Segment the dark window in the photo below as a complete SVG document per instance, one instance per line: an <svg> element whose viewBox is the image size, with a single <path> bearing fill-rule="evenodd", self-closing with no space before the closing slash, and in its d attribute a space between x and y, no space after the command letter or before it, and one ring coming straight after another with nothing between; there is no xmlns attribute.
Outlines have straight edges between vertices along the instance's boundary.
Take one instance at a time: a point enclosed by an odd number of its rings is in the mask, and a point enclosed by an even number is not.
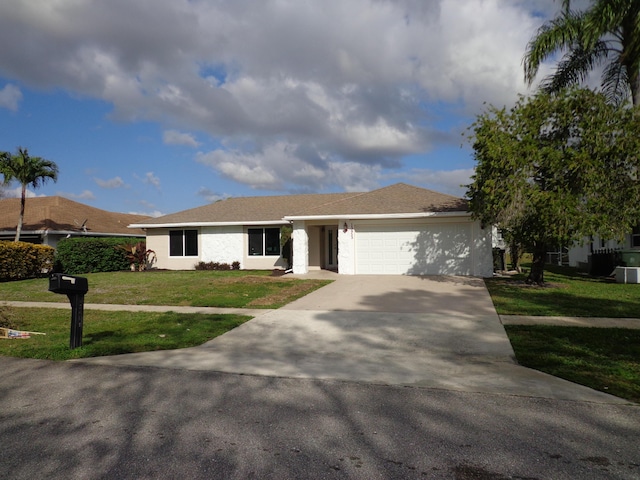
<svg viewBox="0 0 640 480"><path fill-rule="evenodd" d="M249 256L263 256L263 229L253 228L248 229L249 245L249 250L248 252Z"/></svg>
<svg viewBox="0 0 640 480"><path fill-rule="evenodd" d="M640 247L640 225L638 225L633 228L632 235L632 241L631 243L632 247Z"/></svg>
<svg viewBox="0 0 640 480"><path fill-rule="evenodd" d="M280 256L280 228L248 228L248 256Z"/></svg>
<svg viewBox="0 0 640 480"><path fill-rule="evenodd" d="M170 245L169 246L169 256L198 256L198 230L175 230L169 232Z"/></svg>
<svg viewBox="0 0 640 480"><path fill-rule="evenodd" d="M265 228L265 255L272 256L280 256L280 228Z"/></svg>
<svg viewBox="0 0 640 480"><path fill-rule="evenodd" d="M182 230L178 231L169 231L170 243L170 253L169 251L170 256L183 256L183 231Z"/></svg>
<svg viewBox="0 0 640 480"><path fill-rule="evenodd" d="M185 256L198 256L198 230L184 230L185 238Z"/></svg>

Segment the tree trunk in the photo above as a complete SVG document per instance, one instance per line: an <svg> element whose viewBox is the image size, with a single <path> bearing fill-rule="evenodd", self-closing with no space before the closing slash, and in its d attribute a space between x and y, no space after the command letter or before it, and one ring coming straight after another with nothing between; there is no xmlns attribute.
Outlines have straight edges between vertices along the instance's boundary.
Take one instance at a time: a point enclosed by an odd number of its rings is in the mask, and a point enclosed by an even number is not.
<svg viewBox="0 0 640 480"><path fill-rule="evenodd" d="M512 269L521 274L520 260L521 252L521 248L515 241L510 243L509 248L510 252L511 264Z"/></svg>
<svg viewBox="0 0 640 480"><path fill-rule="evenodd" d="M25 207L26 197L26 185L22 185L21 200L21 205L19 218L18 223L16 230L15 242L19 242L23 223Z"/></svg>
<svg viewBox="0 0 640 480"><path fill-rule="evenodd" d="M630 80L630 86L632 97L632 102L635 108L636 107L640 106L640 75L635 74Z"/></svg>
<svg viewBox="0 0 640 480"><path fill-rule="evenodd" d="M546 259L546 246L536 247L533 252L532 266L529 274L526 281L530 284L535 284L540 285L544 284L544 267Z"/></svg>

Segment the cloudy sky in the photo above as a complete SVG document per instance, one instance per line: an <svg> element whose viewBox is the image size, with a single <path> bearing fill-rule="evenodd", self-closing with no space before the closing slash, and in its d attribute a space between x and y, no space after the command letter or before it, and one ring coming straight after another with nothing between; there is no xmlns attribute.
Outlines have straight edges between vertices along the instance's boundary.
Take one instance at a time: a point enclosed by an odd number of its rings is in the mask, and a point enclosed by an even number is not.
<svg viewBox="0 0 640 480"><path fill-rule="evenodd" d="M556 14L560 3L549 0L3 0L0 4L0 150L15 152L18 146L27 147L31 155L54 160L60 168L59 181L36 190L36 194L61 195L107 210L162 215L231 196L319 192L366 191L400 181L462 196L474 164L471 151L461 135L488 103L501 106L530 91L523 81L522 58L527 43L543 22ZM16 184L3 193L10 196Z"/></svg>

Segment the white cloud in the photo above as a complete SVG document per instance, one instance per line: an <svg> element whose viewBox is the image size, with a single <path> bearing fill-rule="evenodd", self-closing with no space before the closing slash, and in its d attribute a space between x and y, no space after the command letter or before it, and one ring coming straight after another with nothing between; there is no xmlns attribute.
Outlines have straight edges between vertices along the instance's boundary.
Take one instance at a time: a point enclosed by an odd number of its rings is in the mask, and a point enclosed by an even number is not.
<svg viewBox="0 0 640 480"><path fill-rule="evenodd" d="M95 195L89 190L85 190L78 194L63 192L58 192L58 195L68 198L78 200L95 200Z"/></svg>
<svg viewBox="0 0 640 480"><path fill-rule="evenodd" d="M99 187L107 189L115 189L119 188L126 187L126 185L122 178L118 176L107 180L103 180L99 178L95 177L94 180Z"/></svg>
<svg viewBox="0 0 640 480"><path fill-rule="evenodd" d="M143 215L153 217L157 217L167 214L164 212L162 212L156 208L156 205L148 201L144 200L140 200L138 203L144 208L144 210L136 211L130 211L127 213L138 215Z"/></svg>
<svg viewBox="0 0 640 480"><path fill-rule="evenodd" d="M23 187L19 186L12 189L3 188L2 193L7 198L21 198L22 193L21 192ZM47 196L42 194L39 195L33 191L27 188L25 196L28 198L42 196Z"/></svg>
<svg viewBox="0 0 640 480"><path fill-rule="evenodd" d="M266 190L283 190L320 191L336 185L347 191L356 191L367 190L376 186L378 167L373 167L354 162L335 161L326 153L318 152L313 148L306 149L300 145L283 142L277 142L248 153L237 150L216 150L206 153L198 153L197 160L201 163L212 167L220 174L232 180Z"/></svg>
<svg viewBox="0 0 640 480"><path fill-rule="evenodd" d="M196 194L196 195L205 199L209 203L213 203L217 201L229 198L229 194L221 194L213 191L206 187L200 187Z"/></svg>
<svg viewBox="0 0 640 480"><path fill-rule="evenodd" d="M197 148L200 144L195 138L192 134L187 133L183 133L176 130L167 130L163 132L163 143L170 145L182 145Z"/></svg>
<svg viewBox="0 0 640 480"><path fill-rule="evenodd" d="M149 184L157 188L158 189L160 189L160 179L156 176L155 176L153 172L147 172L145 175L143 182L147 184Z"/></svg>
<svg viewBox="0 0 640 480"><path fill-rule="evenodd" d="M128 121L149 120L177 128L163 131L164 144L198 147L201 143L189 131L197 131L220 148L196 157L227 178L257 188L304 191L322 188L375 186L382 170L401 167L404 157L433 150L450 127L442 121L455 115L458 123L470 123L484 102L500 105L511 103L519 93L526 92L521 61L528 41L545 19L557 11L559 2L548 0L523 1L483 0L326 0L314 2L283 1L179 2L172 0L110 0L58 0L54 2L0 2L0 44L10 45L27 30L31 38L18 49L0 49L0 72L30 85L46 88L59 88L113 104L113 116ZM123 187L114 179L95 181L104 188Z"/></svg>
<svg viewBox="0 0 640 480"><path fill-rule="evenodd" d="M151 210L149 211L128 211L127 213L135 215L139 215L152 217L156 218L167 214L158 210Z"/></svg>
<svg viewBox="0 0 640 480"><path fill-rule="evenodd" d="M23 97L21 90L16 86L8 83L5 87L0 90L0 107L8 109L12 111L18 111L19 103Z"/></svg>
<svg viewBox="0 0 640 480"><path fill-rule="evenodd" d="M464 197L466 190L465 185L471 184L471 177L474 173L474 168L467 169L443 170L415 169L408 172L394 176L392 178L397 178L403 181L424 186L427 188L434 189L441 192L460 197Z"/></svg>

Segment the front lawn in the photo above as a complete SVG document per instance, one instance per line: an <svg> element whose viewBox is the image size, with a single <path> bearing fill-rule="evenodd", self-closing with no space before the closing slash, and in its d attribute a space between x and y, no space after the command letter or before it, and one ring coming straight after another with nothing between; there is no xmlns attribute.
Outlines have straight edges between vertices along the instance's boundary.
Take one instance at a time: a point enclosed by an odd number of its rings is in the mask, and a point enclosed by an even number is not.
<svg viewBox="0 0 640 480"><path fill-rule="evenodd" d="M88 279L89 290L85 297L85 303L97 303L153 305L197 306L248 308L278 308L331 282L330 281L308 279L302 280L285 276L273 277L269 271L147 271L145 272L111 272L80 275ZM48 278L0 283L0 300L12 301L68 302L66 295L55 294L48 291Z"/></svg>
<svg viewBox="0 0 640 480"><path fill-rule="evenodd" d="M594 328L539 325L534 326L506 325L505 327L518 361L521 365L548 373L552 375L636 402L640 402L640 330L613 328ZM501 315L640 318L640 284L618 284L610 279L589 277L570 267L547 266L545 271L546 286L526 285L526 275L515 275L511 277L486 279L485 282L497 311Z"/></svg>
<svg viewBox="0 0 640 480"><path fill-rule="evenodd" d="M525 281L526 275L515 275L511 277L486 279L485 282L497 311L500 315L574 316L581 317L599 317L636 318L640 317L640 284L618 284L609 279L588 277L571 268L552 266L545 268L545 286L526 285Z"/></svg>
<svg viewBox="0 0 640 480"><path fill-rule="evenodd" d="M247 316L231 315L184 314L170 312L162 313L85 310L83 326L83 346L73 350L69 350L70 322L70 312L66 310L41 308L14 308L3 306L0 319L9 320L17 329L43 333L47 335L33 335L28 339L0 339L0 356L8 356L56 360L90 357L159 350L184 348L200 345L238 326L251 318Z"/></svg>
<svg viewBox="0 0 640 480"><path fill-rule="evenodd" d="M635 402L640 403L640 330L612 328L595 328L552 326L541 325L537 326L505 325L518 361L521 365L539 370L570 381Z"/></svg>

